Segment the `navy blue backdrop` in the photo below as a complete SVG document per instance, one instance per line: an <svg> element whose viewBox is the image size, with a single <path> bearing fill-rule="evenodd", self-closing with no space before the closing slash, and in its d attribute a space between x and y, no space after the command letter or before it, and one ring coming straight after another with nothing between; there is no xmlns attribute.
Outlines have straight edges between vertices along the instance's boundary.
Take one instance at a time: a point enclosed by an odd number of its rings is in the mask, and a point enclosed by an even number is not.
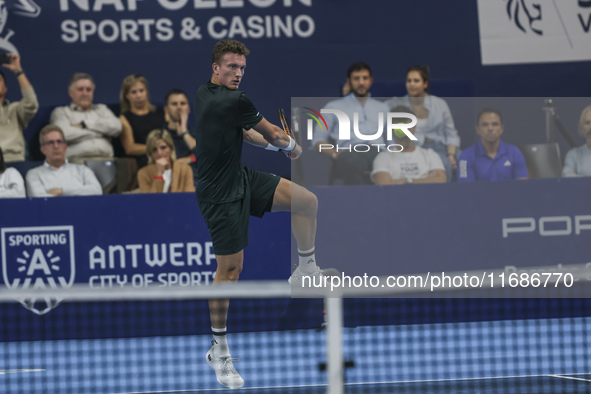
<svg viewBox="0 0 591 394"><path fill-rule="evenodd" d="M37 90L41 106L63 105L68 102L67 81L74 72L85 71L95 76L97 84L95 102L117 103L122 79L132 73L143 73L150 82L153 101L159 103L171 87L182 87L192 96L199 85L209 78L211 70L210 53L218 38L234 38L244 41L252 51L242 86L262 113L274 121L277 106L289 107L290 97L326 97L338 95L348 66L355 61L363 60L373 66L376 82L402 81L410 64L426 64L431 66L433 80L469 80L475 96L553 97L588 96L591 83L588 77L589 62L483 66L481 61L477 2L472 0L445 2L437 0L375 0L362 2L350 0L126 0L71 0L49 1L36 0L40 13L35 17L11 7L2 34L13 33L7 40L21 52L24 69ZM19 97L15 81L9 76L9 99ZM465 90L438 92L435 85L432 93L442 95L465 95ZM530 142L538 142L544 136L538 131L532 131ZM576 120L569 115L570 131L575 134ZM396 94L405 93L401 86Z"/></svg>

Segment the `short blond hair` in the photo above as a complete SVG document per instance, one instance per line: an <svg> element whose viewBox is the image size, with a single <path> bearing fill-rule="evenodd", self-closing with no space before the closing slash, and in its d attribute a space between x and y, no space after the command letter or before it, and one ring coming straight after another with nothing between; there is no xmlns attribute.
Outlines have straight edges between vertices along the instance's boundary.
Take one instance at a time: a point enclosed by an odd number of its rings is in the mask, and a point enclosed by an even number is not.
<svg viewBox="0 0 591 394"><path fill-rule="evenodd" d="M146 142L146 153L148 157L148 162L153 165L154 161L152 154L153 150L159 140L163 141L168 145L171 150L171 161L176 160L175 145L172 137L170 133L163 129L155 129L150 132L147 137Z"/></svg>
<svg viewBox="0 0 591 394"><path fill-rule="evenodd" d="M44 137L51 132L55 131L59 132L62 136L62 138L65 142L65 136L62 130L59 126L53 124L49 124L42 128L40 132L39 137L40 145L43 146L44 142Z"/></svg>

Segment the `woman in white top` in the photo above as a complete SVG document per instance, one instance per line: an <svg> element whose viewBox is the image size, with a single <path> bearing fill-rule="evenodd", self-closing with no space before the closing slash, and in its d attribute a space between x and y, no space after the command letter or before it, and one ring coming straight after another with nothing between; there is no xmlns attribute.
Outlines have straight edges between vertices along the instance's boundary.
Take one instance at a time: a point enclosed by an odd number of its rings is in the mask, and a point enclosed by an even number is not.
<svg viewBox="0 0 591 394"><path fill-rule="evenodd" d="M24 181L20 173L14 168L6 168L3 156L2 150L0 147L0 198L17 198L26 197Z"/></svg>
<svg viewBox="0 0 591 394"><path fill-rule="evenodd" d="M406 82L407 95L403 97L395 97L385 102L390 109L402 105L410 107L416 115L418 121L415 134L418 139L415 144L426 149L432 148L440 157L445 167L448 183L452 178L457 167L457 160L459 153L460 139L453 120L448 104L441 98L428 94L429 80L429 70L427 66L412 66L407 71Z"/></svg>
<svg viewBox="0 0 591 394"><path fill-rule="evenodd" d="M591 104L582 110L579 125L579 133L586 139L586 143L579 147L571 149L567 154L565 160L565 164L562 173L562 177L570 177L591 176Z"/></svg>

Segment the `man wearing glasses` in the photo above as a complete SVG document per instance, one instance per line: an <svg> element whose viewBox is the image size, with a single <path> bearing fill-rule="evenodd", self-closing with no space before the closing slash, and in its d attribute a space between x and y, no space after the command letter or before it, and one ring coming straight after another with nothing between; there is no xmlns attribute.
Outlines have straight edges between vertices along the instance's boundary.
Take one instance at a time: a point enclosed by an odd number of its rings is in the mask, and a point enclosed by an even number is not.
<svg viewBox="0 0 591 394"><path fill-rule="evenodd" d="M27 193L29 197L41 197L86 195L98 195L102 194L102 187L92 171L86 166L69 163L66 159L67 146L63 132L57 125L48 125L43 128L40 133L40 138L41 152L45 155L46 159L43 165L30 170L26 177Z"/></svg>

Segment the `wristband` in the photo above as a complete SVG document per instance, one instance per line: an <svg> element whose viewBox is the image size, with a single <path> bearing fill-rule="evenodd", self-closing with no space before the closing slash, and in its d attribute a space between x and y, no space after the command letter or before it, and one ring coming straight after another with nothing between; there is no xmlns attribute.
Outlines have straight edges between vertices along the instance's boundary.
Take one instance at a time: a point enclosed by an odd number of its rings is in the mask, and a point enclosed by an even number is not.
<svg viewBox="0 0 591 394"><path fill-rule="evenodd" d="M265 150L278 151L281 149L269 143L265 148Z"/></svg>
<svg viewBox="0 0 591 394"><path fill-rule="evenodd" d="M21 70L15 73L15 75L17 78L22 74L24 74L24 72L21 68Z"/></svg>
<svg viewBox="0 0 591 394"><path fill-rule="evenodd" d="M180 136L182 138L189 133L187 132L189 131L186 131L182 133L178 136Z"/></svg>
<svg viewBox="0 0 591 394"><path fill-rule="evenodd" d="M85 122L84 121L83 119L80 123L80 124L83 129L87 129L87 126Z"/></svg>
<svg viewBox="0 0 591 394"><path fill-rule="evenodd" d="M196 158L194 154L190 154L188 157L190 158L191 162L195 163L196 162Z"/></svg>
<svg viewBox="0 0 591 394"><path fill-rule="evenodd" d="M156 179L164 179L162 175L157 175L152 178Z"/></svg>
<svg viewBox="0 0 591 394"><path fill-rule="evenodd" d="M296 146L296 141L290 135L290 141L289 145L285 148L283 148L284 151L288 151L289 152L293 150Z"/></svg>

